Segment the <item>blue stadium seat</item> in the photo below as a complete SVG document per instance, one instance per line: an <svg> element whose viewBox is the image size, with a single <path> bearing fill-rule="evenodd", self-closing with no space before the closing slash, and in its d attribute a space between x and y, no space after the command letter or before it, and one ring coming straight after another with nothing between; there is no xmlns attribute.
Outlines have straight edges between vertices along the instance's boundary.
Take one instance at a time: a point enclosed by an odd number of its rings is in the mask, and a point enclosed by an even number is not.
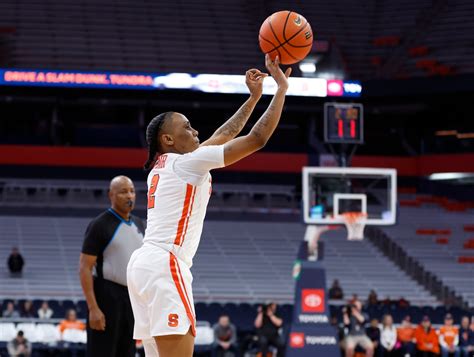
<svg viewBox="0 0 474 357"><path fill-rule="evenodd" d="M208 321L212 324L216 323L218 319L222 314L224 310L223 311L223 306L219 303L211 303L208 305L207 314L208 318L207 321Z"/></svg>
<svg viewBox="0 0 474 357"><path fill-rule="evenodd" d="M16 302L12 299L4 299L1 305L1 313L3 313L3 312L6 308L8 303L11 302ZM15 307L17 308L16 304Z"/></svg>
<svg viewBox="0 0 474 357"><path fill-rule="evenodd" d="M447 312L446 307L444 306L439 306L434 309L433 317L432 318L434 323L442 323Z"/></svg>
<svg viewBox="0 0 474 357"><path fill-rule="evenodd" d="M423 315L420 308L416 306L410 306L408 310L411 317L411 319L412 323L416 324L420 323L421 320Z"/></svg>
<svg viewBox="0 0 474 357"><path fill-rule="evenodd" d="M451 307L448 312L452 314L454 319L454 323L460 323L461 317L467 313L462 309L458 307ZM443 318L444 320L444 317Z"/></svg>
<svg viewBox="0 0 474 357"><path fill-rule="evenodd" d="M87 304L85 300L79 300L76 305L77 313L78 317L83 319L87 318L88 311Z"/></svg>
<svg viewBox="0 0 474 357"><path fill-rule="evenodd" d="M75 303L71 300L64 300L60 302L60 303L64 309L66 311L70 309L72 309L76 311L77 313L77 308Z"/></svg>
<svg viewBox="0 0 474 357"><path fill-rule="evenodd" d="M35 312L35 313L40 309L42 304L44 300L42 299L35 299L31 302L33 303L33 308Z"/></svg>
<svg viewBox="0 0 474 357"><path fill-rule="evenodd" d="M241 313L240 309L238 305L234 303L225 303L223 307L223 313L227 314L232 322L235 324L235 321L240 318L239 317Z"/></svg>
<svg viewBox="0 0 474 357"><path fill-rule="evenodd" d="M409 308L397 308L394 313L393 316L395 324L396 323L401 323L401 322L405 316L410 315L410 313Z"/></svg>
<svg viewBox="0 0 474 357"><path fill-rule="evenodd" d="M64 318L65 316L65 312L62 306L57 300L48 300L49 307L52 309L53 313L53 318Z"/></svg>
<svg viewBox="0 0 474 357"><path fill-rule="evenodd" d="M292 321L293 307L293 305L289 304L284 304L279 306L278 312L277 312L284 321L285 323L286 324Z"/></svg>
<svg viewBox="0 0 474 357"><path fill-rule="evenodd" d="M257 309L253 306L247 303L241 303L239 306L239 313L240 311L238 318L235 322L237 328L243 331L249 332L254 330L254 321L257 314Z"/></svg>
<svg viewBox="0 0 474 357"><path fill-rule="evenodd" d="M209 321L209 318L207 312L208 308L206 303L199 302L195 304L195 311L197 320L205 321Z"/></svg>

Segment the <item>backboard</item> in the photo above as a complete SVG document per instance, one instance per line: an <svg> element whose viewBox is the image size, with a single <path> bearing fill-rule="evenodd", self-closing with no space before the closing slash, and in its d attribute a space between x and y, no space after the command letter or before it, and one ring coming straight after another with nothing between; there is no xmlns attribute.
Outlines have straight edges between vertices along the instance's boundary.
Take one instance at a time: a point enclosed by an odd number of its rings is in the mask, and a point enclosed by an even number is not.
<svg viewBox="0 0 474 357"><path fill-rule="evenodd" d="M395 169L375 168L331 167L303 167L303 198L304 220L306 224L345 224L341 214L352 212L359 212L365 214L367 225L392 225L396 223L397 181L397 173Z"/></svg>

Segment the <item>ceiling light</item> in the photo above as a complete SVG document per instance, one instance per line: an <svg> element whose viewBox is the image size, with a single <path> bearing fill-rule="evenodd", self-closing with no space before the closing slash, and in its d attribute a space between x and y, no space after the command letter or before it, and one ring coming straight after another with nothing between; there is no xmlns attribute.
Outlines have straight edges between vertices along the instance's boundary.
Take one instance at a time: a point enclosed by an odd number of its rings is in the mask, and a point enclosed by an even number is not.
<svg viewBox="0 0 474 357"><path fill-rule="evenodd" d="M437 181L440 180L456 180L461 179L470 178L474 177L474 173L467 173L451 172L447 172L445 173L434 173L429 176L429 180Z"/></svg>

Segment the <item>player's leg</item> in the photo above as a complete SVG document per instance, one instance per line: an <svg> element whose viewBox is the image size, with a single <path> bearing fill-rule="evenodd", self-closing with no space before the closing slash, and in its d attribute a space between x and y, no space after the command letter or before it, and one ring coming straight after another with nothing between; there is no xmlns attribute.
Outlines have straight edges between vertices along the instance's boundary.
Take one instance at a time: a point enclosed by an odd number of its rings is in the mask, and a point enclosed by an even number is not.
<svg viewBox="0 0 474 357"><path fill-rule="evenodd" d="M145 357L159 357L158 348L156 343L154 339L147 339L142 341L145 353Z"/></svg>
<svg viewBox="0 0 474 357"><path fill-rule="evenodd" d="M145 348L152 349L146 340L157 335L155 339L160 357L192 357L194 342L194 326L195 322L191 287L192 277L188 267L184 265L180 267L176 257L169 252L156 248L147 251L137 259L131 259L128 269L128 288L135 319L134 336L144 341Z"/></svg>
<svg viewBox="0 0 474 357"><path fill-rule="evenodd" d="M194 345L194 337L190 328L187 334L183 335L171 335L159 336L155 337L156 344L158 348L159 357L192 357L193 353Z"/></svg>

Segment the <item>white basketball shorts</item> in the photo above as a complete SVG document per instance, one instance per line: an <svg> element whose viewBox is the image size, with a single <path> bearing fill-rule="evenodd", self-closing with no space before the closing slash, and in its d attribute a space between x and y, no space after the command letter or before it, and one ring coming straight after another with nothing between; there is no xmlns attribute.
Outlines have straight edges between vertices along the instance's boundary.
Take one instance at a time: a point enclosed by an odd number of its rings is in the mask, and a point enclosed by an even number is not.
<svg viewBox="0 0 474 357"><path fill-rule="evenodd" d="M184 335L191 329L194 336L196 336L194 303L192 293L192 275L189 268L173 254L159 247L147 245L135 251L132 255L127 268L127 284L135 320L134 331L134 338L143 340L158 336L179 334Z"/></svg>

